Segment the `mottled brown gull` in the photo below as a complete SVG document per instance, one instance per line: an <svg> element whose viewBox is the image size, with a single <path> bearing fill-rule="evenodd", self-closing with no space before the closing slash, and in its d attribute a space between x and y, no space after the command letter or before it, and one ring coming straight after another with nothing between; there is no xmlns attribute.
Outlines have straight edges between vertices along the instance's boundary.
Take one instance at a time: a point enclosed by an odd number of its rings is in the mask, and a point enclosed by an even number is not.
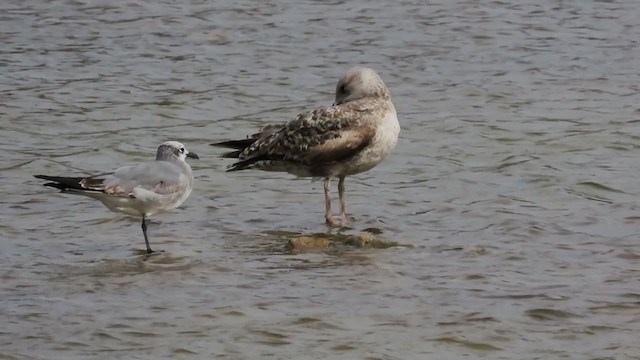
<svg viewBox="0 0 640 360"><path fill-rule="evenodd" d="M190 166L185 162L186 157L198 159L196 154L187 150L181 143L174 141L167 141L158 147L155 161L119 168L112 172L86 177L67 177L43 175L35 175L35 177L49 181L43 185L53 187L65 192L87 196L98 200L112 211L142 217L142 227L147 253L154 253L150 246L147 234L146 217L171 210L181 205L190 195L194 178Z"/></svg>
<svg viewBox="0 0 640 360"><path fill-rule="evenodd" d="M301 177L324 177L325 211L325 219L328 224L340 226L348 224L350 220L346 213L345 188L345 177L366 171L376 166L387 157L396 146L400 129L395 108L386 85L374 70L364 67L355 67L347 71L337 83L335 94L335 102L332 106L320 108L300 114L294 119L280 126L267 126L259 132L244 139L221 142L211 145L232 148L237 150L223 154L223 157L237 158L238 162L230 165L227 171L236 171L250 169L285 172ZM340 215L333 215L331 209L330 184L333 177L339 178L338 188L340 203Z"/></svg>

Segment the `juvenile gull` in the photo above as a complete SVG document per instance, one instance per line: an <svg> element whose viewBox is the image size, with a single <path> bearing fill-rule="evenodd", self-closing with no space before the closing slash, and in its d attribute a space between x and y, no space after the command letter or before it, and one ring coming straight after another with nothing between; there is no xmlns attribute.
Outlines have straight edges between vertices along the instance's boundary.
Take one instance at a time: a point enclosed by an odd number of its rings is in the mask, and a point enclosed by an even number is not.
<svg viewBox="0 0 640 360"><path fill-rule="evenodd" d="M221 155L229 158L238 158L237 162L229 166L227 171L237 171L247 169L288 172L299 177L324 177L325 211L325 219L328 224L341 226L349 223L351 219L346 215L345 188L345 177L366 171L378 165L396 146L400 129L396 112L386 85L373 69L362 67L355 67L347 71L337 83L335 94L335 102L332 106L320 108L300 114L294 119L282 125L277 126L271 125L245 139L221 142L211 145L232 148L237 150ZM340 215L333 215L331 209L330 184L333 177L339 178L338 188L340 204Z"/></svg>
<svg viewBox="0 0 640 360"><path fill-rule="evenodd" d="M187 150L182 143L174 141L167 141L158 147L155 161L147 162L119 168L112 172L86 177L66 177L42 175L35 175L35 177L49 181L43 185L59 189L63 192L87 196L98 200L110 210L142 218L142 229L146 246L146 251L149 255L154 252L150 247L147 232L146 217L171 210L182 204L189 196L192 190L193 176L191 168L185 161L186 157L198 159L196 154Z"/></svg>

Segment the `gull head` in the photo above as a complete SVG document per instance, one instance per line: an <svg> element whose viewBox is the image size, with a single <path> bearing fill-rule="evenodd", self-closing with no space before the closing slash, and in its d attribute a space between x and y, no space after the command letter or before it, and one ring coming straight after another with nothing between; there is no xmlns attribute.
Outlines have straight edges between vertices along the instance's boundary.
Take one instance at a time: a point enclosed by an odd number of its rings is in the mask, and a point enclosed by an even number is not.
<svg viewBox="0 0 640 360"><path fill-rule="evenodd" d="M372 69L364 67L355 67L350 69L341 77L336 86L335 99L334 105L338 105L366 98L378 98L389 99L390 95L386 86L378 74Z"/></svg>
<svg viewBox="0 0 640 360"><path fill-rule="evenodd" d="M187 158L199 159L198 155L192 152L189 152L183 144L179 142L175 141L167 141L160 145L157 151L156 160L165 160L169 159L174 156L178 158L183 161Z"/></svg>

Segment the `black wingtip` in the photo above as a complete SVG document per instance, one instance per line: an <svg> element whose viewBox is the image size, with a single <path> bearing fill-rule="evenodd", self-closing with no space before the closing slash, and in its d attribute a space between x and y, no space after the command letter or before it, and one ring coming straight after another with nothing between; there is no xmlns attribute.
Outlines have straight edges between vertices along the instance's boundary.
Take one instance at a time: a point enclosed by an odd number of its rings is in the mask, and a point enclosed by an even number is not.
<svg viewBox="0 0 640 360"><path fill-rule="evenodd" d="M34 175L35 178L41 179L49 181L42 186L52 187L64 191L71 189L83 189L80 183L84 178L82 177L66 177L43 175Z"/></svg>
<svg viewBox="0 0 640 360"><path fill-rule="evenodd" d="M239 157L242 152L241 150L237 150L235 151L227 152L220 155L221 158L235 158L235 159L239 158Z"/></svg>
<svg viewBox="0 0 640 360"><path fill-rule="evenodd" d="M59 183L49 182L51 183L46 183L42 185L46 187L51 187L59 190L62 191L68 190L68 187L65 186Z"/></svg>
<svg viewBox="0 0 640 360"><path fill-rule="evenodd" d="M241 167L240 169L239 163L235 163L228 166L227 167L225 171L226 172L233 172L238 171L243 169Z"/></svg>
<svg viewBox="0 0 640 360"><path fill-rule="evenodd" d="M220 155L221 158L239 158L240 154L255 141L249 138L247 139L237 140L233 140L209 144L211 146L234 149L234 151L226 152Z"/></svg>
<svg viewBox="0 0 640 360"><path fill-rule="evenodd" d="M221 147L227 148L240 149L244 148L249 145L254 140L248 139L244 139L240 140L232 140L215 143L211 143L210 146Z"/></svg>
<svg viewBox="0 0 640 360"><path fill-rule="evenodd" d="M250 159L242 161L239 161L232 164L227 167L226 172L232 172L244 170L253 168L251 166L262 159L256 158L252 159Z"/></svg>

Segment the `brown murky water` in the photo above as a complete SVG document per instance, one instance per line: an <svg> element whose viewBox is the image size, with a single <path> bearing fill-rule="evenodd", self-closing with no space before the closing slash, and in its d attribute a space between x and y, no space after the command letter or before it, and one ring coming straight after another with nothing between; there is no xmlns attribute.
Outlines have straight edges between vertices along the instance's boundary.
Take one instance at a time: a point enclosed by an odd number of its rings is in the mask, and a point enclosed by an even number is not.
<svg viewBox="0 0 640 360"><path fill-rule="evenodd" d="M0 224L0 359L214 359L469 359L640 359L640 216L638 198L640 119L639 8L635 1L446 1L254 2L65 0L61 1L4 0L0 5L0 166L2 170ZM357 218L352 234L373 227L385 237L415 248L359 249L290 254L284 248L289 235L325 232L321 183L258 172L225 174L225 162L208 143L242 135L264 124L287 120L303 109L331 103L334 84L345 69L359 63L375 68L390 87L401 119L402 137L394 154L378 168L347 180L349 209ZM136 252L144 246L137 220L111 213L90 199L55 193L30 176L37 173L90 173L152 158L157 144L170 138L182 141L202 159L192 163L198 180L193 195L178 211L158 216L150 226L151 243L167 252L144 261Z"/></svg>

